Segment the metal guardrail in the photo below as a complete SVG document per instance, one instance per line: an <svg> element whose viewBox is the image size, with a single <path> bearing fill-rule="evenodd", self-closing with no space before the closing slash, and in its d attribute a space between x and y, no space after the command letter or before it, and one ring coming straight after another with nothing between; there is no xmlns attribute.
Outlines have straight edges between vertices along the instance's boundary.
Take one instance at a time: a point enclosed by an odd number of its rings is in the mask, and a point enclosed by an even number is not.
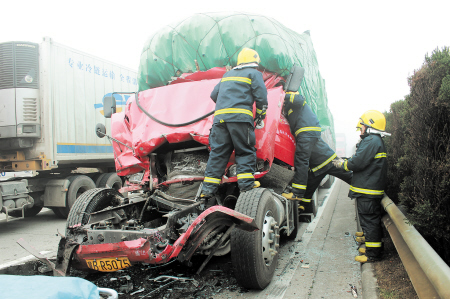
<svg viewBox="0 0 450 299"><path fill-rule="evenodd" d="M407 218L392 201L386 194L380 203L388 214L384 215L382 220L391 237L404 266L409 276L419 298L450 298L450 268L440 257L413 226L407 223Z"/></svg>

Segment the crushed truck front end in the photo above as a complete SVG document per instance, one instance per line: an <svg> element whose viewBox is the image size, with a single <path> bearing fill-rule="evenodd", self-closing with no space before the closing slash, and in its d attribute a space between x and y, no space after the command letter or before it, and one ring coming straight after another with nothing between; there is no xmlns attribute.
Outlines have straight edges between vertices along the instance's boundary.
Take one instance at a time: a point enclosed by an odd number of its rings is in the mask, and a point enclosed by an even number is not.
<svg viewBox="0 0 450 299"><path fill-rule="evenodd" d="M93 189L81 195L69 214L65 238L60 248L59 270L67 264L67 256L73 255L72 265L79 268L108 272L116 271L137 263L164 264L175 259L189 265L193 255L216 256L232 252L234 231L253 233L262 229L267 237L259 242L272 253L261 262L272 265L275 259L281 229L289 228L287 211L290 204L266 188L244 192L253 200L267 202L264 220L260 219L239 206L250 199L245 199L237 186L234 153L230 158L216 196L208 199L200 198L200 191L209 154L208 139L213 117L214 103L209 97L211 91L226 71L225 68L216 68L209 71L189 74L167 86L141 92L137 96L131 96L122 112L113 114L111 119L112 137L117 173L127 178L127 189L129 196L125 197L111 189ZM257 168L254 179L262 179L268 174L274 161L292 161L295 148L293 138L288 135L289 127L282 114L284 92L275 74L263 74L268 90L268 108L264 127L255 131L256 137ZM290 177L292 171L277 165L278 169L284 169ZM197 122L185 124L202 116L206 116ZM290 234L295 227L291 216ZM261 238L261 231L254 236ZM262 223L269 223L268 228ZM67 273L67 268L61 271Z"/></svg>

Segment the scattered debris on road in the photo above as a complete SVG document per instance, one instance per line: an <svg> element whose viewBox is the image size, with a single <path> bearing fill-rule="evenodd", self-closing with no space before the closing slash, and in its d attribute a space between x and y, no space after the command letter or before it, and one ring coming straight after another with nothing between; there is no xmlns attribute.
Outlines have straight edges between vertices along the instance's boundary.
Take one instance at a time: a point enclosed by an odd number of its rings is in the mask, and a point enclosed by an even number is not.
<svg viewBox="0 0 450 299"><path fill-rule="evenodd" d="M358 296L357 294L357 290L356 286L349 284L351 289L351 292L354 298L357 298Z"/></svg>

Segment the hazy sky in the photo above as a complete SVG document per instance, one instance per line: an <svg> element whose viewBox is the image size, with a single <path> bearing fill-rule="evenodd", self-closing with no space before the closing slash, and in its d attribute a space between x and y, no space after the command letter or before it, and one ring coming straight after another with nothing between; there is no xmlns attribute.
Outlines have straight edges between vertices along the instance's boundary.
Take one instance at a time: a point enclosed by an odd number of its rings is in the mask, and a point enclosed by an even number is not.
<svg viewBox="0 0 450 299"><path fill-rule="evenodd" d="M137 71L142 48L149 35L167 25L197 13L206 12L235 11L265 15L276 19L289 28L300 33L309 29L317 56L320 71L326 82L329 106L334 116L336 132L348 133L348 139L357 142L355 127L360 114L371 109L388 111L391 103L404 98L409 92L407 78L420 68L426 55L438 47L450 46L450 24L449 20L450 0L406 1L393 0L389 1L322 1L318 0L300 1L175 1L105 1L101 0L57 1L43 0L10 1L5 5L0 20L0 42L19 40L39 43L45 35L51 37L54 41L131 68Z"/></svg>

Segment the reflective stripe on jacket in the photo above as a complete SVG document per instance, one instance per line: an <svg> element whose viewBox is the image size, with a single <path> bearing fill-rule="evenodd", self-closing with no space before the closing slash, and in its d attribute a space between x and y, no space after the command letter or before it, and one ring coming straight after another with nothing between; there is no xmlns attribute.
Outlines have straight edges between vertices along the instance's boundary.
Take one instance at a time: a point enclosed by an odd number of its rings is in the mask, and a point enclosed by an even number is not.
<svg viewBox="0 0 450 299"><path fill-rule="evenodd" d="M315 176L317 176L325 172L333 166L331 162L337 155L328 145L322 138L319 138L316 143L311 154L309 162L310 172L313 172Z"/></svg>
<svg viewBox="0 0 450 299"><path fill-rule="evenodd" d="M224 74L223 78L215 87L211 94L211 99L216 103L216 107L214 115L214 123L223 122L246 122L254 124L253 111L253 104L256 103L257 112L261 113L264 105L268 106L267 97L267 90L263 80L262 74L254 67L244 67L237 69L233 69ZM264 120L265 114L262 117Z"/></svg>
<svg viewBox="0 0 450 299"><path fill-rule="evenodd" d="M307 104L305 98L297 92L295 93L288 92L285 96L285 114L288 121L290 125L291 131L294 136L299 136L299 134L305 137L321 137L321 129L319 121L317 117L311 109Z"/></svg>
<svg viewBox="0 0 450 299"><path fill-rule="evenodd" d="M380 135L376 134L370 134L362 139L354 155L342 165L344 169L353 171L353 177L349 192L349 197L353 198L362 196L370 198L382 198L384 195L384 190L386 185L387 175L387 166L386 151L384 143Z"/></svg>

